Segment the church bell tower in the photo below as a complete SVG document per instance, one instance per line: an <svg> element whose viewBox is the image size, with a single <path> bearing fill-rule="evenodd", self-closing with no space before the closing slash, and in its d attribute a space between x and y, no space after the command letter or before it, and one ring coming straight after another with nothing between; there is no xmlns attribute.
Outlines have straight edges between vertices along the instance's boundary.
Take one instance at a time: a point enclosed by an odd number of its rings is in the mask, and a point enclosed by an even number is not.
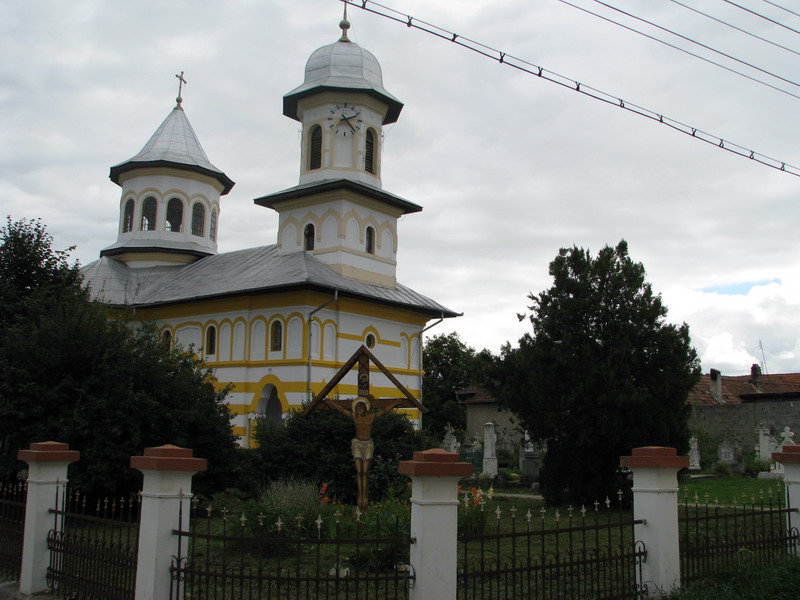
<svg viewBox="0 0 800 600"><path fill-rule="evenodd" d="M318 260L340 274L356 280L391 288L396 286L397 221L402 215L420 211L422 207L382 190L382 127L397 121L403 104L384 88L381 67L374 55L350 40L348 36L350 24L346 17L340 22L341 36L336 42L317 49L306 62L304 82L283 98L283 114L300 122L302 127L299 186L257 199L255 203L276 210L279 214L278 248L281 253L309 252Z"/></svg>

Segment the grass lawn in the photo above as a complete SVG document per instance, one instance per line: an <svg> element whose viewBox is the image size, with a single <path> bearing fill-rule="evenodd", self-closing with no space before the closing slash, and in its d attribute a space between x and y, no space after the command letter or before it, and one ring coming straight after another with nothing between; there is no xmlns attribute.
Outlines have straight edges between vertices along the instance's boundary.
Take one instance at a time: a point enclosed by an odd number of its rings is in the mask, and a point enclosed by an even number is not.
<svg viewBox="0 0 800 600"><path fill-rule="evenodd" d="M784 485L782 479L760 479L749 477L722 477L718 478L711 478L697 479L679 484L679 498L682 503L688 495L689 501L693 502L696 494L702 504L708 498L709 504L717 500L722 504L731 504L735 498L740 503L744 499L747 503L758 502L763 498L765 503L772 497L773 501L783 503L784 495Z"/></svg>

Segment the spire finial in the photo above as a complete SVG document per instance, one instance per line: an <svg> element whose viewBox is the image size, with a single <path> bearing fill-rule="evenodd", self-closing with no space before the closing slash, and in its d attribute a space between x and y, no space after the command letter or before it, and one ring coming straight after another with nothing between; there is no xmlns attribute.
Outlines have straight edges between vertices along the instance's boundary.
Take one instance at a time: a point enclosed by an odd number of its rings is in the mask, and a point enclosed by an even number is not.
<svg viewBox="0 0 800 600"><path fill-rule="evenodd" d="M347 3L345 0L344 5L344 11L343 18L340 22L339 26L342 31L342 35L339 41L348 42L350 41L347 35L347 31L350 27L350 23L347 17Z"/></svg>
<svg viewBox="0 0 800 600"><path fill-rule="evenodd" d="M184 77L184 71L181 71L181 73L174 76L179 79L179 91L178 95L176 99L177 105L176 103L176 108L182 110L182 106L181 105L183 100L181 95L182 93L182 85L188 83Z"/></svg>

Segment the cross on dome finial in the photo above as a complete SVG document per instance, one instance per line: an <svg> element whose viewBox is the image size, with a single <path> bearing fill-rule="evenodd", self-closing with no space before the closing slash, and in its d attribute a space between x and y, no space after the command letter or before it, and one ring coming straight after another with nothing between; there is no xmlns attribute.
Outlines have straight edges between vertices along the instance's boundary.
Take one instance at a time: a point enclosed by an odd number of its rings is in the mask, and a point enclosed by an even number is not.
<svg viewBox="0 0 800 600"><path fill-rule="evenodd" d="M182 86L188 82L184 77L184 71L181 71L181 73L174 76L179 79L179 92L176 100L177 104L175 108L183 110L181 105L183 100L181 95L182 93Z"/></svg>
<svg viewBox="0 0 800 600"><path fill-rule="evenodd" d="M342 35L339 41L346 42L350 41L347 35L347 31L350 27L350 23L347 17L347 3L345 0L344 5L344 11L343 18L340 22L339 26L342 31Z"/></svg>

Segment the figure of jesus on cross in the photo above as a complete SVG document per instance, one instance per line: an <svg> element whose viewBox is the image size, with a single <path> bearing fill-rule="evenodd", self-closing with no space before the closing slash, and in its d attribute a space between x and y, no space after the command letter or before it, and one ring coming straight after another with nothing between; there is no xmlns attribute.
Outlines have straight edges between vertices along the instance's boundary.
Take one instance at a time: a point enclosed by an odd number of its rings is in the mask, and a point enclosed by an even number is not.
<svg viewBox="0 0 800 600"><path fill-rule="evenodd" d="M372 428L376 419L386 414L402 403L402 399L396 399L390 402L379 412L371 413L369 399L363 396L359 396L353 400L350 410L340 407L337 403L326 398L322 401L327 405L353 420L355 427L355 436L351 441L351 448L357 474L357 504L360 510L366 511L368 506L368 481L369 469L373 458L374 448L374 443L372 439Z"/></svg>

